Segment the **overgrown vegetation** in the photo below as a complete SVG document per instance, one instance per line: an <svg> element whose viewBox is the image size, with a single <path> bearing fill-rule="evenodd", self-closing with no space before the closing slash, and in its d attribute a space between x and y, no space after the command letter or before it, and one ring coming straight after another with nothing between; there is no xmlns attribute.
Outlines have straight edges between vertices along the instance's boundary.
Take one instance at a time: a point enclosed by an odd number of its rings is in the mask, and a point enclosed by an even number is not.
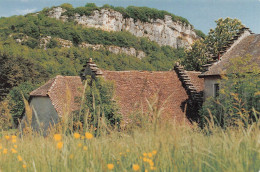
<svg viewBox="0 0 260 172"><path fill-rule="evenodd" d="M248 55L247 57L242 57L231 59L227 75L223 75L220 84L220 90L218 98L210 98L205 102L201 111L202 124L207 124L206 120L210 119L211 117L215 124L224 128L236 125L242 125L247 127L258 119L260 115L260 108L259 104L260 100L260 79L259 75L260 73L260 69L258 65L250 62L252 62L252 57ZM239 123L242 122L242 124Z"/></svg>
<svg viewBox="0 0 260 172"><path fill-rule="evenodd" d="M2 133L1 145L2 151L0 158L0 162L1 170L8 171L20 170L37 171L49 171L53 170L58 171L83 171L87 169L89 171L152 171L211 171L258 171L260 167L259 148L259 133L260 123L253 123L247 128L240 126L235 128L230 126L224 130L211 123L209 128L202 130L196 126L179 125L170 121L160 121L154 130L154 124L147 121L141 126L132 128L132 130L119 131L113 130L109 132L100 132L100 135L94 137L95 128L88 130L79 130L67 135L61 130L53 130L47 138L35 133L30 133L24 134L21 138L14 135L20 132Z"/></svg>
<svg viewBox="0 0 260 172"><path fill-rule="evenodd" d="M204 39L199 40L195 42L192 46L192 49L187 51L187 56L183 59L182 63L185 67L187 70L191 70L202 71L202 65L207 63L208 62L213 60L213 57L218 58L224 46L227 46L229 42L228 41L232 39L239 31L243 26L240 20L228 18L224 19L221 18L214 22L216 22L216 28L210 30L207 36L204 35L198 31L196 31L197 34Z"/></svg>
<svg viewBox="0 0 260 172"><path fill-rule="evenodd" d="M96 131L100 131L99 130L102 125L101 122L103 122L106 126L119 128L120 126L121 114L119 113L119 109L117 104L115 100L114 99L114 83L110 81L106 81L102 78L97 78L93 79L87 78L85 87L85 93L83 101L82 110L76 116L76 118L79 118L81 123L88 129L90 125L96 128L100 128Z"/></svg>

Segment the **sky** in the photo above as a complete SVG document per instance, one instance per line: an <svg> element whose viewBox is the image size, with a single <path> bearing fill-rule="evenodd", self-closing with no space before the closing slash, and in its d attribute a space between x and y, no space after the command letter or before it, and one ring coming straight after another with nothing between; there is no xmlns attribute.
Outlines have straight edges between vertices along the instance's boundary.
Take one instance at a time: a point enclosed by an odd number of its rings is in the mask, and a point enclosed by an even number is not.
<svg viewBox="0 0 260 172"><path fill-rule="evenodd" d="M0 0L0 17L6 17L14 15L23 15L29 13L40 11L46 7L58 6L64 3L71 3L74 7L83 6L87 3L94 3L98 6L101 6L105 4L109 4L109 5L126 7L131 5L136 6L145 6L162 10L165 10L188 19L191 24L197 29L201 30L207 34L211 28L215 28L215 21L220 18L224 18L228 17L240 19L242 23L251 29L255 33L260 33L260 0Z"/></svg>

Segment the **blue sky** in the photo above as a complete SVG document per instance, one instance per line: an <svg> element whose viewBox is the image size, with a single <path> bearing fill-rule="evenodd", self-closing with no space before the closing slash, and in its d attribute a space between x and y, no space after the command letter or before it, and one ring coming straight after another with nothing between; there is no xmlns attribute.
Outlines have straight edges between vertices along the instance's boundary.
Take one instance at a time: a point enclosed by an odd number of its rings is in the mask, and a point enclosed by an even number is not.
<svg viewBox="0 0 260 172"><path fill-rule="evenodd" d="M223 18L229 17L233 18L237 18L241 20L243 24L250 28L254 33L260 33L260 0L0 0L0 16L4 16L21 15L26 13L39 11L46 7L50 7L59 5L63 3L70 3L75 7L80 6L84 6L86 3L93 2L100 6L107 4L126 7L130 5L139 6L146 6L159 9L165 10L177 15L187 18L196 28L201 30L205 33L208 33L209 29L215 27L215 20L222 17Z"/></svg>

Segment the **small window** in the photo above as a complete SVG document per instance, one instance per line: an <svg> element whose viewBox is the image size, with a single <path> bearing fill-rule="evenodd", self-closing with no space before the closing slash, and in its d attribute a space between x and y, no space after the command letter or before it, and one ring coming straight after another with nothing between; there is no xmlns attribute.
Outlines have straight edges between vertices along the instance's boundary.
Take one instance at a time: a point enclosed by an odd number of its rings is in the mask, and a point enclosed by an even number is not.
<svg viewBox="0 0 260 172"><path fill-rule="evenodd" d="M213 91L213 94L215 98L219 96L219 84L214 84L213 89L214 93Z"/></svg>

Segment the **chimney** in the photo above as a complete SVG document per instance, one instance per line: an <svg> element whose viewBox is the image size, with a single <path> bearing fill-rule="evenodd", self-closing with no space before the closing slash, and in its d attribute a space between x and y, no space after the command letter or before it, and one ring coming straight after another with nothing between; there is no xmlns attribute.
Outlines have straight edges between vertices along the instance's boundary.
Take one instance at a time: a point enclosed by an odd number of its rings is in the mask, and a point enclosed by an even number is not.
<svg viewBox="0 0 260 172"><path fill-rule="evenodd" d="M103 73L97 66L93 61L91 57L88 62L87 61L86 65L84 65L80 75L82 80L85 80L87 75L91 76L94 80L97 76L98 77L103 75Z"/></svg>

